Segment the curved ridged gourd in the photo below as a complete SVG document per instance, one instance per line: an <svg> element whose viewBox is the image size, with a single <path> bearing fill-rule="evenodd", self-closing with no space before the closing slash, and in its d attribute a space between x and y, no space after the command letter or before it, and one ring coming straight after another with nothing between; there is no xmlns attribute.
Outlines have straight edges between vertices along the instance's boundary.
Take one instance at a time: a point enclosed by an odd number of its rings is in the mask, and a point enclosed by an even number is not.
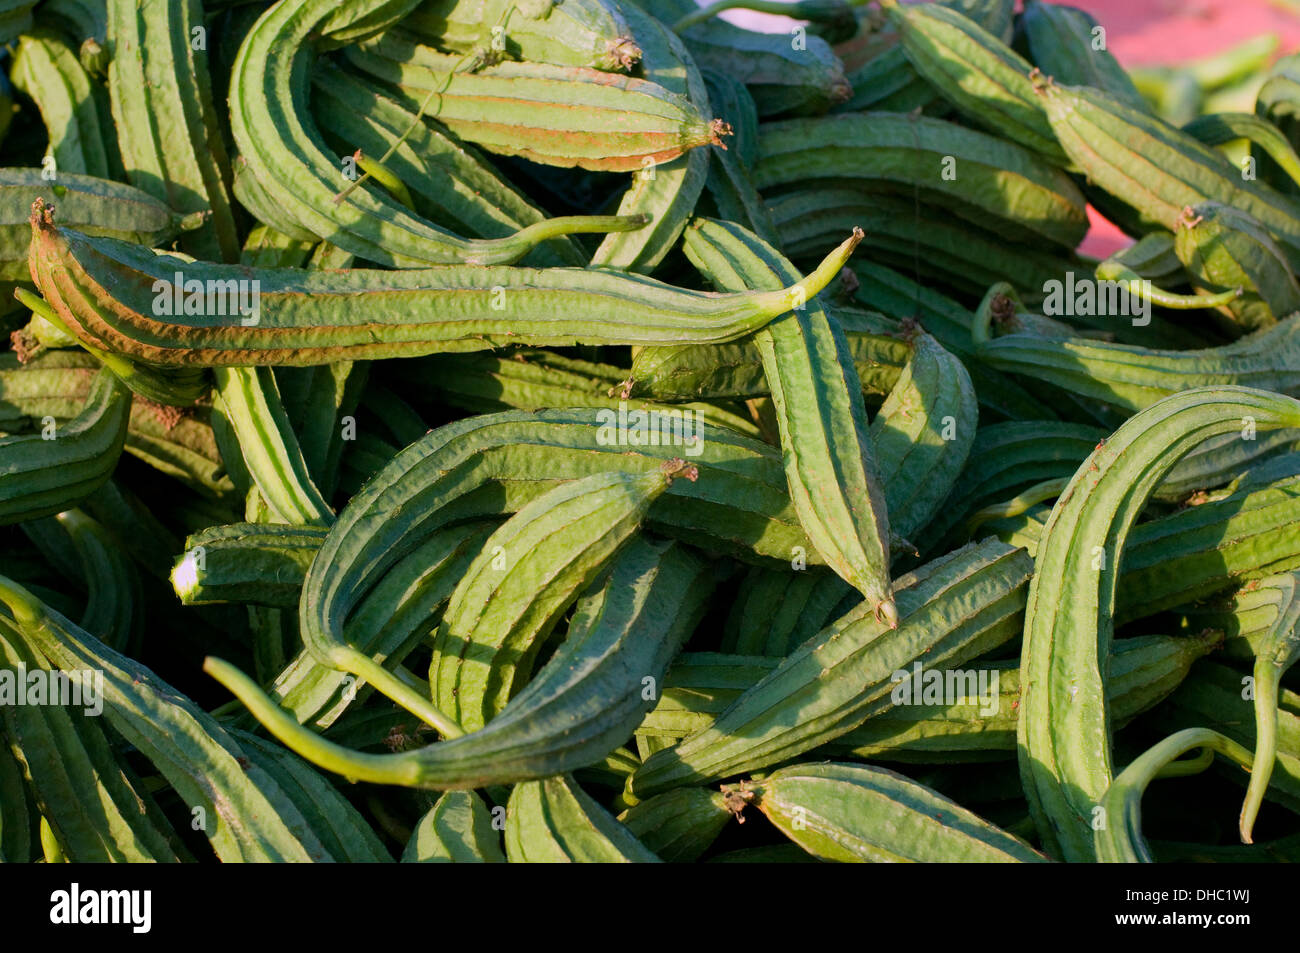
<svg viewBox="0 0 1300 953"><path fill-rule="evenodd" d="M696 861L712 844L735 816L728 805L727 797L722 792L696 787L680 787L635 805L619 816L619 820L649 849L666 863L688 863Z"/></svg>
<svg viewBox="0 0 1300 953"><path fill-rule="evenodd" d="M36 199L58 208L59 221L88 235L107 236L151 247L162 245L179 231L181 219L169 207L151 195L132 186L99 178L60 171L57 182L44 181L41 169L0 168L0 280L29 281L28 254L31 243L31 208Z"/></svg>
<svg viewBox="0 0 1300 953"><path fill-rule="evenodd" d="M112 473L125 443L132 401L130 392L109 370L101 370L94 380L81 413L61 427L48 426L40 434L0 437L0 524L18 522L51 515L74 506L104 483Z"/></svg>
<svg viewBox="0 0 1300 953"><path fill-rule="evenodd" d="M1091 14L1080 8L1042 0L1026 0L1021 25L1034 65L1058 81L1069 85L1090 86L1105 90L1117 99L1138 110L1149 111L1150 107L1124 69L1105 45L1105 32Z"/></svg>
<svg viewBox="0 0 1300 953"><path fill-rule="evenodd" d="M640 799L683 784L701 784L784 761L836 738L892 705L893 674L923 658L929 667L955 667L1013 638L1021 626L1026 584L1032 569L1028 554L991 539L948 554L894 581L900 623L894 630L878 620L872 607L865 601L794 650L774 671L740 696L710 727L697 732L673 748L653 754L629 780L625 795Z"/></svg>
<svg viewBox="0 0 1300 953"><path fill-rule="evenodd" d="M747 334L824 288L836 275L862 236L855 232L803 281L784 290L721 295L676 288L648 278L601 270L463 266L393 271L266 269L187 262L109 239L93 239L54 225L51 209L39 206L32 211L33 242L29 261L39 288L60 319L89 347L104 348L150 364L226 366L280 365L309 366L344 359L361 359L489 349L511 345L656 344L725 341Z"/></svg>
<svg viewBox="0 0 1300 953"><path fill-rule="evenodd" d="M880 112L870 112L813 119L798 119L764 123L759 130L759 158L754 170L754 184L762 191L825 179L876 192L883 182L911 199L915 195L992 231L1022 240L1046 240L1073 250L1087 233L1086 200L1065 172L1015 143L938 118Z"/></svg>
<svg viewBox="0 0 1300 953"><path fill-rule="evenodd" d="M474 732L496 717L532 675L532 665L555 624L583 590L635 535L649 508L677 476L695 480L696 474L680 461L668 461L662 471L637 476L616 472L595 475L560 485L524 506L490 537L456 589L433 641L429 680L433 703L467 731Z"/></svg>
<svg viewBox="0 0 1300 953"><path fill-rule="evenodd" d="M595 70L508 61L471 70L461 69L466 57L444 54L415 41L409 33L393 29L344 50L346 62L393 88L402 102L416 106L433 93L427 112L457 137L491 152L529 159L540 164L608 172L626 172L641 169L647 162L666 163L689 151L718 142L726 129L711 119L686 96L655 81Z"/></svg>
<svg viewBox="0 0 1300 953"><path fill-rule="evenodd" d="M26 699L26 704L14 702L15 679L38 686L38 679L51 679L51 667L6 620L0 621L0 671L4 671L6 703L0 707L0 736L7 742L3 758L17 757L42 817L48 821L70 862L176 862L181 859L172 843L176 835L155 808L137 789L130 774L124 771L92 710L89 693L93 686L87 684L83 695L81 678L90 681L90 673L78 673L68 692L87 706L81 711L57 703L57 698ZM17 808L24 812L26 803L20 791ZM11 862L26 858L6 857Z"/></svg>
<svg viewBox="0 0 1300 953"><path fill-rule="evenodd" d="M182 235L182 249L198 258L216 261L238 261L240 246L230 195L231 171L213 102L205 52L193 49L192 30L204 28L202 4L194 0L108 0L108 86L119 147L128 178L139 188L149 192L180 213L208 213L201 227Z"/></svg>
<svg viewBox="0 0 1300 953"><path fill-rule="evenodd" d="M494 829L492 816L483 800L473 791L449 791L440 796L432 808L423 815L413 831L401 857L402 863L506 863L499 833Z"/></svg>
<svg viewBox="0 0 1300 953"><path fill-rule="evenodd" d="M964 365L929 335L919 331L914 338L912 358L872 422L869 433L885 491L885 502L893 532L907 540L928 524L958 480L975 439L978 423L978 407L975 392Z"/></svg>
<svg viewBox="0 0 1300 953"><path fill-rule="evenodd" d="M400 268L443 263L495 264L517 260L544 239L577 231L635 227L637 223L601 217L581 217L543 221L503 239L466 240L419 217L379 188L351 188L345 202L335 200L348 183L340 163L332 158L310 115L295 107L308 100L314 55L311 41L338 8L334 0L290 0L270 7L245 37L232 70L230 106L232 134L251 177L264 198L254 210L260 215L275 213L268 223L280 228L282 219L367 260Z"/></svg>
<svg viewBox="0 0 1300 953"><path fill-rule="evenodd" d="M1300 424L1300 401L1239 387L1198 388L1168 397L1130 419L1083 463L1056 504L1038 548L1025 619L1021 661L1022 705L1017 737L1022 781L1045 848L1053 855L1083 861L1094 859L1092 813L1111 780L1110 733L1104 660L1110 652L1118 574L1125 539L1155 486L1186 452L1209 437L1244 428L1267 430Z"/></svg>
<svg viewBox="0 0 1300 953"><path fill-rule="evenodd" d="M435 629L452 591L498 522L483 520L443 527L427 535L413 550L396 562L377 584L368 590L349 614L341 630L340 641L387 669L399 664ZM313 652L304 646L279 674L267 690L295 721L328 730L352 703L369 691L366 677L320 663ZM328 651L329 644L318 647Z"/></svg>
<svg viewBox="0 0 1300 953"><path fill-rule="evenodd" d="M507 805L504 838L507 859L512 863L656 863L661 861L625 827L581 789L571 777L565 775L515 785Z"/></svg>
<svg viewBox="0 0 1300 953"><path fill-rule="evenodd" d="M410 190L417 211L446 228L457 228L482 238L503 238L545 220L545 213L501 176L474 151L420 120L415 114L347 72L322 64L313 72L311 101L314 114L331 142L346 149L360 149L365 157L387 156L384 164ZM586 265L586 255L569 236L558 236L535 247L523 259L532 265Z"/></svg>
<svg viewBox="0 0 1300 953"><path fill-rule="evenodd" d="M14 615L16 630L30 647L61 671L102 671L104 715L114 730L156 766L186 805L203 808L207 819L205 833L214 851L223 862L272 861L307 862L329 860L325 847L273 779L258 767L241 765L242 749L215 719L143 666L103 645L9 579L0 578L0 598Z"/></svg>
<svg viewBox="0 0 1300 953"><path fill-rule="evenodd" d="M712 164L709 147L691 149L683 155L643 160L619 205L619 214L650 216L650 223L638 231L606 236L592 257L591 265L624 269L641 273L650 273L678 241L706 184ZM660 22L632 3L623 6L643 54L641 68L645 75L705 115L711 114L708 87L681 39ZM730 132L725 123L716 127L721 131Z"/></svg>
<svg viewBox="0 0 1300 953"><path fill-rule="evenodd" d="M1209 200L1235 207L1253 216L1278 244L1294 270L1300 265L1300 207L1295 200L1257 183L1243 179L1239 171L1216 150L1151 115L1128 107L1100 90L1039 82L1035 89L1061 145L1089 180L1151 221L1175 233L1184 208Z"/></svg>
<svg viewBox="0 0 1300 953"><path fill-rule="evenodd" d="M745 782L724 789L743 803L750 801L786 836L818 859L831 862L870 863L920 862L975 862L984 863L1043 862L1047 859L1020 840L917 782L887 769L853 764L826 763L793 765L776 771L759 781Z"/></svg>
<svg viewBox="0 0 1300 953"><path fill-rule="evenodd" d="M781 662L781 657L735 654L724 652L683 652L675 659L664 680L659 700L637 728L636 734L639 747L648 741L656 746L654 750L674 744L679 740L711 725L718 714L727 709L742 694L774 670Z"/></svg>
<svg viewBox="0 0 1300 953"><path fill-rule="evenodd" d="M509 0L424 0L402 22L403 27L420 33L441 48L467 54L488 45L493 38L491 26L502 26L501 37L506 55L526 61L620 72L633 68L642 56L621 9L609 0L568 0L531 5L514 3Z"/></svg>
<svg viewBox="0 0 1300 953"><path fill-rule="evenodd" d="M47 155L54 157L57 174L78 173L104 178L121 177L121 159L109 147L104 135L111 132L107 115L101 116L97 90L74 52L55 31L39 28L24 35L18 43L10 70L10 77L16 87L31 97L36 104L46 128L49 145Z"/></svg>
<svg viewBox="0 0 1300 953"><path fill-rule="evenodd" d="M1272 390L1285 394L1300 393L1300 317L1292 317L1229 344L1193 351L1158 350L1086 339L1048 339L1029 334L1006 335L982 344L978 351L980 358L998 369L1041 379L1071 392L1135 412L1173 394L1201 386L1236 385Z"/></svg>
<svg viewBox="0 0 1300 953"><path fill-rule="evenodd" d="M531 780L599 764L633 730L651 704L642 695L648 678L656 685L663 679L668 663L697 624L714 583L708 565L676 543L651 543L636 539L620 555L601 583L578 603L566 640L533 680L485 725L447 740L401 754L375 755L349 750L302 729L243 676L224 663L209 661L209 670L241 698L276 736L314 763L353 778L425 788L467 788Z"/></svg>
<svg viewBox="0 0 1300 953"><path fill-rule="evenodd" d="M1254 114L1273 124L1293 146L1300 144L1297 122L1300 117L1300 56L1292 54L1280 58L1264 73L1264 81L1257 92L1254 104ZM1257 150L1251 149L1258 159L1260 176L1282 191L1292 194L1300 193L1300 185L1274 164L1267 154L1259 155Z"/></svg>
<svg viewBox="0 0 1300 953"><path fill-rule="evenodd" d="M935 3L902 4L889 0L884 5L891 24L897 29L903 50L917 71L962 113L993 131L1020 144L1062 167L1074 156L1067 157L1034 95L1034 86L1030 79L1031 65L999 39L965 15Z"/></svg>
<svg viewBox="0 0 1300 953"><path fill-rule="evenodd" d="M1235 288L1243 289L1240 297L1219 309L1230 317L1229 327L1249 331L1267 327L1300 310L1300 287L1286 258L1259 223L1246 212L1215 202L1206 202L1184 210L1174 241L1175 252L1200 293L1212 295Z"/></svg>
<svg viewBox="0 0 1300 953"><path fill-rule="evenodd" d="M855 588L890 622L895 622L889 571L889 516L869 436L862 391L844 333L816 298L754 335L773 400L790 494L805 530L827 565ZM686 254L719 289L779 287L795 270L783 256L752 234L733 224L698 219L686 236Z"/></svg>
<svg viewBox="0 0 1300 953"><path fill-rule="evenodd" d="M671 443L619 444L616 416L605 409L483 415L440 428L398 454L360 490L341 514L310 570L300 605L300 631L328 651L367 634L344 629L352 612L393 569L444 528L458 521L515 511L559 483L602 472L649 473L684 449ZM650 523L659 531L690 538L695 544L786 560L794 547L810 548L789 502L778 454L769 447L720 428L701 424L686 453L704 477L700 483L677 480L649 513Z"/></svg>

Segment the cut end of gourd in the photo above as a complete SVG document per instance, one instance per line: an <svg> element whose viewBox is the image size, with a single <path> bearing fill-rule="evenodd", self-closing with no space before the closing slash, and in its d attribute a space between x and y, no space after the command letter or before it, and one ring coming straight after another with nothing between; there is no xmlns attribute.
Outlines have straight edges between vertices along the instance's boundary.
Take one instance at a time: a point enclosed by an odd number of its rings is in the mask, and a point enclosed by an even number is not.
<svg viewBox="0 0 1300 953"><path fill-rule="evenodd" d="M886 625L891 629L897 629L899 624L899 616L896 605L892 599L884 600L877 604L875 612L877 620Z"/></svg>
<svg viewBox="0 0 1300 953"><path fill-rule="evenodd" d="M170 577L174 590L183 603L188 604L199 585L199 568L195 553L187 552L172 570Z"/></svg>

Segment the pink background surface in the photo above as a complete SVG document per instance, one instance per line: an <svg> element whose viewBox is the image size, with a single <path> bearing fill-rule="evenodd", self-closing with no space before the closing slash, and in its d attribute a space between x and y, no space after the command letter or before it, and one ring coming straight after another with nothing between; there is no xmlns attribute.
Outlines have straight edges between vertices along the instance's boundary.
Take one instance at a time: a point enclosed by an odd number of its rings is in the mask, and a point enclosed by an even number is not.
<svg viewBox="0 0 1300 953"><path fill-rule="evenodd" d="M1108 47L1125 67L1165 65L1216 53L1260 34L1275 33L1281 38L1277 56L1300 50L1300 0L1294 1L1294 10L1288 10L1286 0L1073 0L1072 5L1087 10L1105 27ZM1080 251L1101 258L1132 242L1125 235L1090 209L1093 226ZM755 29L788 29L788 19L730 10L722 16Z"/></svg>

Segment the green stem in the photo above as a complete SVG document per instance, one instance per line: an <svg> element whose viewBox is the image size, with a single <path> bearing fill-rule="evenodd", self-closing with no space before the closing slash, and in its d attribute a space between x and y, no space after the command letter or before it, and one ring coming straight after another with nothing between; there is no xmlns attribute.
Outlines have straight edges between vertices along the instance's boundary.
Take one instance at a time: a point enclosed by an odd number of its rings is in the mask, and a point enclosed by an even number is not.
<svg viewBox="0 0 1300 953"><path fill-rule="evenodd" d="M417 752L381 755L358 752L326 740L304 727L271 700L254 681L237 668L218 658L208 656L204 663L204 671L230 690L275 737L304 758L317 766L342 775L352 781L367 781L376 783L415 786L420 773L418 761L411 756Z"/></svg>
<svg viewBox="0 0 1300 953"><path fill-rule="evenodd" d="M338 670L352 674L368 682L378 691L436 729L446 738L460 737L465 733L459 725L448 717L400 677L382 666L369 656L350 646L338 645L330 649L330 664Z"/></svg>
<svg viewBox="0 0 1300 953"><path fill-rule="evenodd" d="M967 524L968 535L972 537L979 527L988 520L1019 516L1038 504L1059 497L1064 491L1072 478L1071 476L1041 482L1024 490L1014 498L982 508L970 517Z"/></svg>
<svg viewBox="0 0 1300 953"><path fill-rule="evenodd" d="M1212 295L1186 295L1161 290L1126 266L1110 258L1097 266L1095 273L1098 279L1123 284L1130 295L1160 306L1176 310L1190 310L1222 307L1236 300L1242 294L1242 289L1238 288Z"/></svg>
<svg viewBox="0 0 1300 953"><path fill-rule="evenodd" d="M1244 844L1253 844L1253 828L1276 762L1277 740L1277 713L1281 671L1271 658L1257 658L1254 667L1254 708L1256 728L1254 763L1239 820L1239 835Z"/></svg>

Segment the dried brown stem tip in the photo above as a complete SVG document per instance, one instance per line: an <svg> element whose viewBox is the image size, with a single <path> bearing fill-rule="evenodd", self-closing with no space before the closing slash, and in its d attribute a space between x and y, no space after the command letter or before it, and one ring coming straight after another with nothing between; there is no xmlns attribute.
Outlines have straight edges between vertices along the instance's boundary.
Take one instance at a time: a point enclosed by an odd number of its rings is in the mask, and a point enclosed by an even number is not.
<svg viewBox="0 0 1300 953"><path fill-rule="evenodd" d="M679 458L673 458L662 463L661 470L670 482L676 478L681 477L694 482L698 479L698 468Z"/></svg>

